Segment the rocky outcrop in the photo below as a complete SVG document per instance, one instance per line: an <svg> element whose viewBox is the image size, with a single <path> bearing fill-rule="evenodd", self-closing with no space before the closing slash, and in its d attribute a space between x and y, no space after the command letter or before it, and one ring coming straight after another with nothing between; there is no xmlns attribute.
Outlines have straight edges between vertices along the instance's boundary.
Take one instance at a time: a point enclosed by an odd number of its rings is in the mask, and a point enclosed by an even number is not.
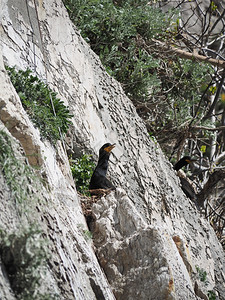
<svg viewBox="0 0 225 300"><path fill-rule="evenodd" d="M111 195L100 200L93 208L93 213L96 219L94 231L94 242L99 261L107 276L117 299L175 299L174 279L166 256L166 249L159 231L155 226L147 225L124 192L117 190L116 195ZM183 295L188 295L184 288Z"/></svg>
<svg viewBox="0 0 225 300"><path fill-rule="evenodd" d="M100 267L92 248L91 239L87 240L85 233L88 229L80 205L72 177L66 152L60 142L57 147L57 151L46 141L41 141L39 132L32 124L22 106L19 98L5 70L1 52L0 61L0 114L1 126L0 131L5 131L12 141L15 157L20 161L23 156L25 165L27 160L31 166L35 166L38 170L38 177L42 177L43 182L38 188L30 178L24 188L30 190L30 199L35 199L33 204L25 215L18 214L16 204L9 187L5 181L2 172L0 178L3 183L0 187L1 210L0 227L10 233L36 221L44 232L49 244L48 248L51 254L48 264L48 269L43 276L46 281L42 284L58 295L62 299L101 299L104 294L104 299L114 299L106 278ZM0 299L15 299L9 283L7 271L1 261ZM15 48L8 58L4 57L6 64L15 64L14 58L17 54L18 39L8 40L14 44ZM4 13L8 9L18 17L19 10L5 2L3 8ZM18 59L17 66L22 69L28 67L23 59ZM25 3L18 3L18 8L22 9ZM23 56L22 48L18 53ZM1 34L3 40L7 37ZM18 22L17 18L12 21ZM3 41L3 52L5 46Z"/></svg>
<svg viewBox="0 0 225 300"><path fill-rule="evenodd" d="M224 298L223 274L224 254L213 230L194 205L182 192L176 175L157 144L150 139L143 123L137 114L131 102L125 95L120 85L106 73L98 58L90 49L69 19L61 0L41 1L21 1L3 0L1 10L1 46L0 115L1 125L11 138L16 148L24 148L17 157L26 155L30 165L38 167L38 175L44 179L44 184L36 188L29 186L32 195L37 195L38 199L32 209L32 213L24 217L26 224L36 219L49 241L50 256L46 278L46 286L49 285L60 295L60 299L114 299L113 291L117 299L195 299L201 295L206 296L208 291L214 289L219 300ZM38 130L31 123L4 69L4 64L22 69L30 68L52 88L69 107L73 116L73 123L64 144L58 142L56 151L48 142L41 140ZM124 191L118 190L99 200L93 207L93 212L96 219L93 238L94 246L85 234L88 229L81 208L79 199L71 175L66 150L78 156L84 150L97 157L98 150L106 142L116 143L116 147L111 155L109 172L111 181L118 187L122 187ZM12 213L14 206L13 200L5 194L5 183L1 188L1 212L0 227L14 230L21 221L21 217ZM0 286L4 287L1 298L10 299L5 296L9 291L5 272L0 281ZM207 284L199 279L199 270L204 270L207 275ZM10 206L5 210L5 200L9 198ZM95 256L94 247L98 257Z"/></svg>
<svg viewBox="0 0 225 300"><path fill-rule="evenodd" d="M162 225L160 226L148 224L138 212L133 204L129 199L124 191L117 189L116 193L103 198L94 205L92 210L95 218L94 234L93 236L97 254L99 261L107 276L117 299L196 299L200 298L207 299L207 289L210 290L210 281L207 286L202 285L198 277L196 267L200 265L210 273L215 267L212 257L213 255L209 247L204 248L203 244L208 243L208 239L205 230L208 227L206 223L198 224L198 215L194 208L190 209L191 219L196 222L195 227L196 233L200 234L200 244L196 247L199 235L193 238L190 226L187 221L187 215L183 220L185 223L186 228L173 231L171 226ZM197 293L195 287L200 286ZM209 275L206 280L211 280ZM207 264L203 265L207 260Z"/></svg>

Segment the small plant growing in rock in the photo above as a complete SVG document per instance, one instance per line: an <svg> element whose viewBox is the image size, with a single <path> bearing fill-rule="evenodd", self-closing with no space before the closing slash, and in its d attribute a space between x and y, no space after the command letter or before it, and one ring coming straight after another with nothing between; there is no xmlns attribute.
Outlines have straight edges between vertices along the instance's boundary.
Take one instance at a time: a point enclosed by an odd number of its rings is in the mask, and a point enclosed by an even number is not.
<svg viewBox="0 0 225 300"><path fill-rule="evenodd" d="M204 282L207 286L208 285L207 276L207 272L200 268L201 267L196 266L196 270L197 270L200 281Z"/></svg>
<svg viewBox="0 0 225 300"><path fill-rule="evenodd" d="M87 230L86 231L83 224L78 224L78 227L81 231L83 235L85 240L87 241L91 240L93 236L91 231Z"/></svg>
<svg viewBox="0 0 225 300"><path fill-rule="evenodd" d="M203 269L198 266L196 266L196 270L198 274L198 276L201 282L202 282L206 285L204 286L208 286L209 282L207 279L207 272ZM207 293L209 300L216 300L216 295L214 291L212 290L208 290Z"/></svg>
<svg viewBox="0 0 225 300"><path fill-rule="evenodd" d="M95 165L91 158L93 156L85 154L78 158L77 158L73 160L71 158L70 163L72 174L76 184L77 190L83 194L87 194L87 190L89 189L89 185L90 179L93 173Z"/></svg>
<svg viewBox="0 0 225 300"><path fill-rule="evenodd" d="M216 295L214 291L210 290L209 292L208 290L208 296L209 300L216 300Z"/></svg>
<svg viewBox="0 0 225 300"><path fill-rule="evenodd" d="M84 233L84 237L86 241L91 240L92 239L92 235L91 231L87 230L85 230Z"/></svg>
<svg viewBox="0 0 225 300"><path fill-rule="evenodd" d="M41 137L48 140L55 145L57 141L61 138L61 134L63 135L67 133L72 120L70 120L72 116L69 111L68 107L66 107L62 101L56 97L56 93L54 92L44 83L36 76L31 75L32 71L28 69L25 71L20 70L16 71L15 67L6 67L12 83L21 99L22 104L34 124L40 131Z"/></svg>

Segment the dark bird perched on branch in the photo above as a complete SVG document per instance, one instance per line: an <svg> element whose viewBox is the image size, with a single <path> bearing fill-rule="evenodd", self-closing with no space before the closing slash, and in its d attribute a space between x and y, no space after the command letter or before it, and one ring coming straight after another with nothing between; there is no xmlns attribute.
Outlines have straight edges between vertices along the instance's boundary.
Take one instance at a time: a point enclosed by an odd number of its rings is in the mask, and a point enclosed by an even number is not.
<svg viewBox="0 0 225 300"><path fill-rule="evenodd" d="M196 200L196 195L195 191L193 187L186 177L183 174L179 173L178 175L180 179L181 185L181 187L186 196L192 200ZM192 160L190 156L189 156L185 156L177 162L174 166L174 170L179 171L182 167L186 166L192 162L197 160L193 159Z"/></svg>
<svg viewBox="0 0 225 300"><path fill-rule="evenodd" d="M99 159L90 181L89 190L104 189L110 190L114 190L116 189L114 185L106 178L107 168L108 170L108 164L110 153L115 146L115 144L106 143L100 148L99 153ZM91 194L93 193L90 190Z"/></svg>
<svg viewBox="0 0 225 300"><path fill-rule="evenodd" d="M192 162L193 160L192 161L190 156L185 156L177 162L174 166L174 168L173 166L174 170L178 171L179 170L183 167L186 166Z"/></svg>

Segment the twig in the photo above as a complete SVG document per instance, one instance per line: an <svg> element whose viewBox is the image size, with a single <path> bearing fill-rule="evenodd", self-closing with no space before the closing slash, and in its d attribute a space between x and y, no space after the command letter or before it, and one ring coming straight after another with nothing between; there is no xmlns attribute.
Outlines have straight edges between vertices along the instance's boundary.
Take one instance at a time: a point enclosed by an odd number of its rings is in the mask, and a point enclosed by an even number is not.
<svg viewBox="0 0 225 300"><path fill-rule="evenodd" d="M225 67L223 71L222 77L218 85L216 93L215 98L209 110L205 116L204 116L203 120L205 120L210 117L213 112L213 110L214 110L220 94L222 89L223 84L225 76Z"/></svg>
<svg viewBox="0 0 225 300"><path fill-rule="evenodd" d="M191 131L192 130L196 129L201 130L216 131L225 130L225 126L221 126L213 128L204 126L193 126L195 127L191 127Z"/></svg>
<svg viewBox="0 0 225 300"><path fill-rule="evenodd" d="M152 41L154 42L156 46L157 46L163 50L170 54L175 54L179 56L180 58L184 58L192 60L196 60L212 64L213 65L221 68L225 68L225 61L217 59L211 58L201 55L194 53L187 52L187 51L176 48L160 41L153 39Z"/></svg>

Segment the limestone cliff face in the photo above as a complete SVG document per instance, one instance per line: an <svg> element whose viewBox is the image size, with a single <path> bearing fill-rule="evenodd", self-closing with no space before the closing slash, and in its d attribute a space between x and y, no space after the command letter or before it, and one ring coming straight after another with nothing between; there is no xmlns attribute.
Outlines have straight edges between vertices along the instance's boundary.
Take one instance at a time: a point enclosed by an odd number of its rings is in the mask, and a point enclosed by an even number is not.
<svg viewBox="0 0 225 300"><path fill-rule="evenodd" d="M120 85L106 73L98 58L84 41L75 27L70 21L61 0L40 1L2 0L1 11L0 102L1 129L12 137L17 157L26 156L30 165L39 167L39 176L45 177L45 184L38 188L31 187L32 193L38 195L39 200L33 208L36 212L25 217L27 223L34 219L39 223L49 241L50 256L45 284L50 286L60 295L60 299L154 299L207 299L207 291L215 289L218 299L224 299L224 254L212 228L181 190L175 173L161 151L159 146L149 139L148 133L130 101L125 95ZM65 145L58 143L56 152L48 142L43 142L38 131L32 124L22 106L20 100L5 71L4 64L24 69L28 67L33 70L55 90L74 116L72 125L65 142L67 150L79 154L84 150L97 156L99 148L106 142L117 143L111 156L109 173L113 182L119 189L98 201L92 208L96 219L92 241L85 239L86 224L70 171ZM14 204L1 172L0 203L1 213L0 226L12 231L22 222L21 217L14 213ZM0 284L0 299L15 299L1 263ZM200 281L196 265L207 273L207 283Z"/></svg>

